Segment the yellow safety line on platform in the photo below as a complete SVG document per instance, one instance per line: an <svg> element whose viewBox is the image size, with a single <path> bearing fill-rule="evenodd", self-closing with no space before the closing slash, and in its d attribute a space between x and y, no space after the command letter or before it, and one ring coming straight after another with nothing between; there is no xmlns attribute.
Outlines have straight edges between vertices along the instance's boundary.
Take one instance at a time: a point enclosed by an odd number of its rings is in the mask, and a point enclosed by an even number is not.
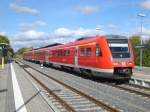
<svg viewBox="0 0 150 112"><path fill-rule="evenodd" d="M2 69L4 69L4 57L2 57Z"/></svg>

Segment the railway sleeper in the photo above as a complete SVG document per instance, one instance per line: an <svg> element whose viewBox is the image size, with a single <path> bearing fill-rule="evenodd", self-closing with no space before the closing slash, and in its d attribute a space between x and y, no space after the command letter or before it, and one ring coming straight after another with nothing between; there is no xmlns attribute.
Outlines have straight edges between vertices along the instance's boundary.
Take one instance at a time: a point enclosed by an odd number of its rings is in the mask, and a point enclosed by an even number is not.
<svg viewBox="0 0 150 112"><path fill-rule="evenodd" d="M85 105L91 103L90 101L85 101L79 102L75 102L71 101L73 102L69 102L69 104L74 105L80 105L84 104Z"/></svg>

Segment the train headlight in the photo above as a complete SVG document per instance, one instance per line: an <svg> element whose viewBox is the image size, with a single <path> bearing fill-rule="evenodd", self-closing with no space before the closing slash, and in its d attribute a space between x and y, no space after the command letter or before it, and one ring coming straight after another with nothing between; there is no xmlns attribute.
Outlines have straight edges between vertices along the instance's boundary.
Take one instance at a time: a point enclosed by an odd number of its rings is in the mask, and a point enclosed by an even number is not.
<svg viewBox="0 0 150 112"><path fill-rule="evenodd" d="M131 65L132 63L133 62L129 62L127 63Z"/></svg>

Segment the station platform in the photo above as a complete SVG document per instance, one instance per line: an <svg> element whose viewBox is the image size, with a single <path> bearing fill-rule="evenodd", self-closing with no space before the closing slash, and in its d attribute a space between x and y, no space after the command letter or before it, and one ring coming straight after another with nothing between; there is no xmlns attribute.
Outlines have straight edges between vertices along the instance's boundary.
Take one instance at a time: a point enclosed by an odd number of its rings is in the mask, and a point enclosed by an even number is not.
<svg viewBox="0 0 150 112"><path fill-rule="evenodd" d="M133 77L139 79L145 80L146 81L150 81L150 67L143 67L142 70L138 69L140 68L136 66L133 71Z"/></svg>
<svg viewBox="0 0 150 112"><path fill-rule="evenodd" d="M136 66L133 70L133 74L132 79L134 82L135 83L143 86L150 87L150 67L143 67L142 70L138 69L140 68Z"/></svg>
<svg viewBox="0 0 150 112"><path fill-rule="evenodd" d="M28 79L26 76L27 76L26 72L22 69L15 63L10 63L12 64L5 64L5 68L4 69L0 69L0 112L53 112L53 111L50 107L41 96L39 93L39 92Z"/></svg>

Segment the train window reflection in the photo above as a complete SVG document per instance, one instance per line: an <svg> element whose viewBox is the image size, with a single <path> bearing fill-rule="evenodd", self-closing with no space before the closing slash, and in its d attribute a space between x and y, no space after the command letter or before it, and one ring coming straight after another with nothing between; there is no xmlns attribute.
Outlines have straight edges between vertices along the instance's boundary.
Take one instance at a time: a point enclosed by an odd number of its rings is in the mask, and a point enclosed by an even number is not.
<svg viewBox="0 0 150 112"><path fill-rule="evenodd" d="M96 43L96 56L101 56L101 50L98 43L97 45Z"/></svg>
<svg viewBox="0 0 150 112"><path fill-rule="evenodd" d="M87 56L91 56L91 48L87 48L86 50L86 54Z"/></svg>
<svg viewBox="0 0 150 112"><path fill-rule="evenodd" d="M81 48L80 51L80 56L84 56L85 54L84 48Z"/></svg>

